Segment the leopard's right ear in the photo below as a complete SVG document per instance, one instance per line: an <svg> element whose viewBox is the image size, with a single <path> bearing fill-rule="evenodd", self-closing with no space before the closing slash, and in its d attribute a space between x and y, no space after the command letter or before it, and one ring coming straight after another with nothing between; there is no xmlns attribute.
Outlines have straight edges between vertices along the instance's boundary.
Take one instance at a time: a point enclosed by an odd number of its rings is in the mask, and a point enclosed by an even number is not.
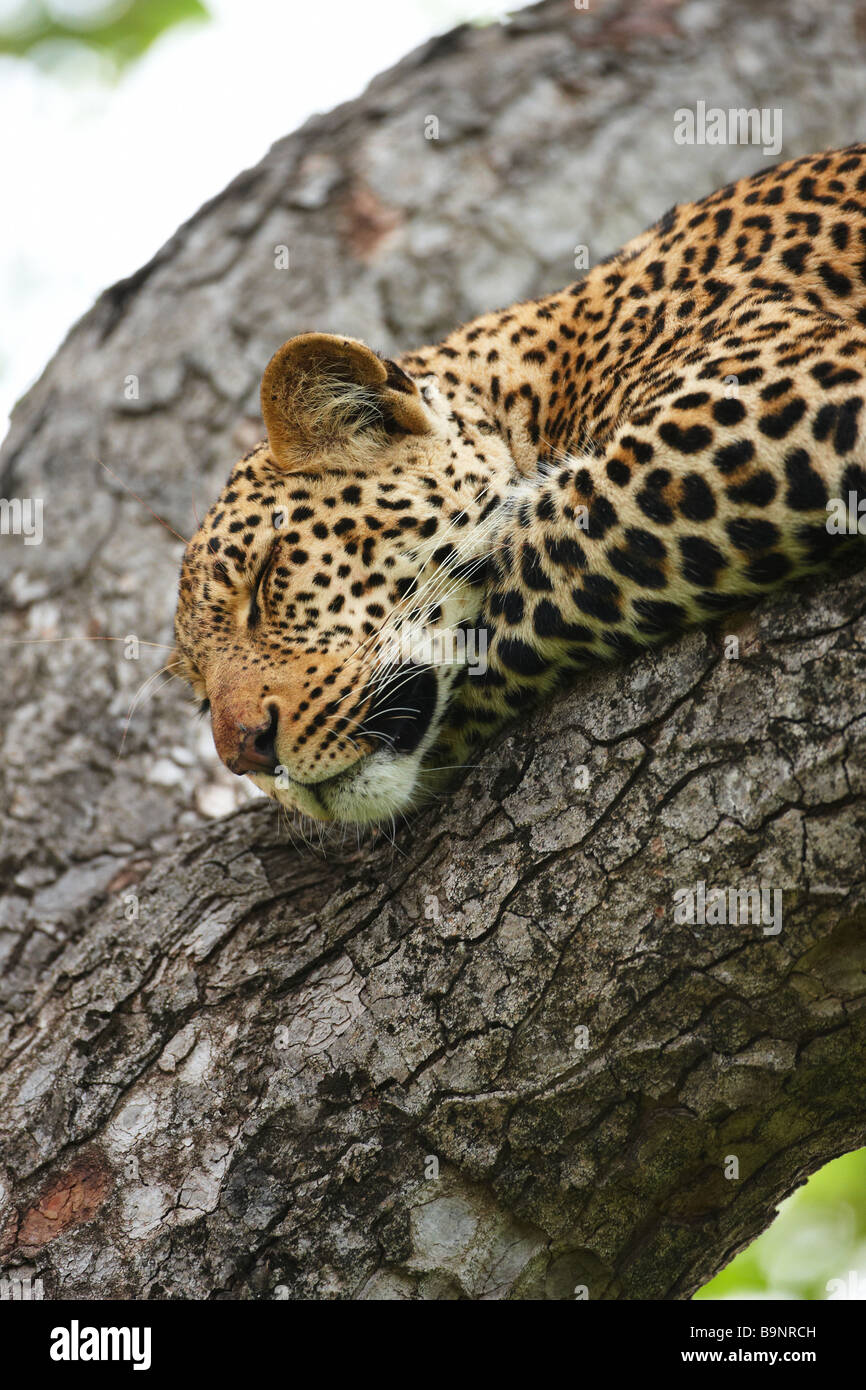
<svg viewBox="0 0 866 1390"><path fill-rule="evenodd" d="M288 472L315 465L316 459L338 467L369 463L394 436L401 433L424 434L433 427L433 418L414 380L395 363L381 357L359 340L312 332L290 339L272 356L263 376L261 391L262 410L273 460Z"/></svg>

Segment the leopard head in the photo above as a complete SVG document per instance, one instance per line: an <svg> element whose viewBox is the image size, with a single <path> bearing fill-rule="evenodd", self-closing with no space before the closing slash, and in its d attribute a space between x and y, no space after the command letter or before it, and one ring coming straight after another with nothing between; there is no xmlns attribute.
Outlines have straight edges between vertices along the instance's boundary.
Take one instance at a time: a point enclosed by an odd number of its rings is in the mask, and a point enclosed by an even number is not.
<svg viewBox="0 0 866 1390"><path fill-rule="evenodd" d="M322 820L376 824L418 803L427 784L458 687L466 677L467 637L481 609L485 560L507 497L513 466L507 445L470 397L458 404L441 391L435 376L416 377L357 340L316 333L290 339L273 357L264 374L260 396L267 438L232 469L227 485L185 548L176 618L177 667L210 715L216 749L226 765L287 807Z"/></svg>

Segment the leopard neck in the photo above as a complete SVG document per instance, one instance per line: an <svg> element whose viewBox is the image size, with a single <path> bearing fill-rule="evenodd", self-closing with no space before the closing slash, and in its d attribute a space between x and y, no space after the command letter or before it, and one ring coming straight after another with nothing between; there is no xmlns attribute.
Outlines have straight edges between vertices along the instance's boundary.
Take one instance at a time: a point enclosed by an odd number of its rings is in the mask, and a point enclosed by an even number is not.
<svg viewBox="0 0 866 1390"><path fill-rule="evenodd" d="M556 460L578 445L584 423L578 416L577 405L594 322L600 320L601 278L593 271L585 279L557 293L482 316L458 328L442 341L402 356L401 365L418 377L431 372L455 412L482 413L505 441L519 475L535 477L540 463Z"/></svg>

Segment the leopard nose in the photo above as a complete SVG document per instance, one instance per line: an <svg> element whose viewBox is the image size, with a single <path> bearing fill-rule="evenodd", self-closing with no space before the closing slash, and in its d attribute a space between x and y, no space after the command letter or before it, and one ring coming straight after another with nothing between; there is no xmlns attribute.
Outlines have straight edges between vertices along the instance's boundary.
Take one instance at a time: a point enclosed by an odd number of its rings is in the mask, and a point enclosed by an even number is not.
<svg viewBox="0 0 866 1390"><path fill-rule="evenodd" d="M217 745L221 756L227 767L239 776L249 772L266 772L273 773L278 765L276 746L279 719L277 707L272 705L269 709L267 719L255 725L249 725L239 720L230 724L229 728L222 727L222 736Z"/></svg>

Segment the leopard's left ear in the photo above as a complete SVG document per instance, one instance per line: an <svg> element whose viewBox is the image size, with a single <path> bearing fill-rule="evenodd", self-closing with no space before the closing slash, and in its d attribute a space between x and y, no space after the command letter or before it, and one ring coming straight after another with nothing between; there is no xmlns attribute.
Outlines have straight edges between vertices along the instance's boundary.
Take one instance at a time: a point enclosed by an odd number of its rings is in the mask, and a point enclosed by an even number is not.
<svg viewBox="0 0 866 1390"><path fill-rule="evenodd" d="M262 410L272 456L279 465L289 471L310 465L318 456L333 463L367 461L397 433L423 434L431 431L433 419L413 379L395 363L381 357L359 340L312 332L290 339L272 356L263 376L261 391Z"/></svg>

